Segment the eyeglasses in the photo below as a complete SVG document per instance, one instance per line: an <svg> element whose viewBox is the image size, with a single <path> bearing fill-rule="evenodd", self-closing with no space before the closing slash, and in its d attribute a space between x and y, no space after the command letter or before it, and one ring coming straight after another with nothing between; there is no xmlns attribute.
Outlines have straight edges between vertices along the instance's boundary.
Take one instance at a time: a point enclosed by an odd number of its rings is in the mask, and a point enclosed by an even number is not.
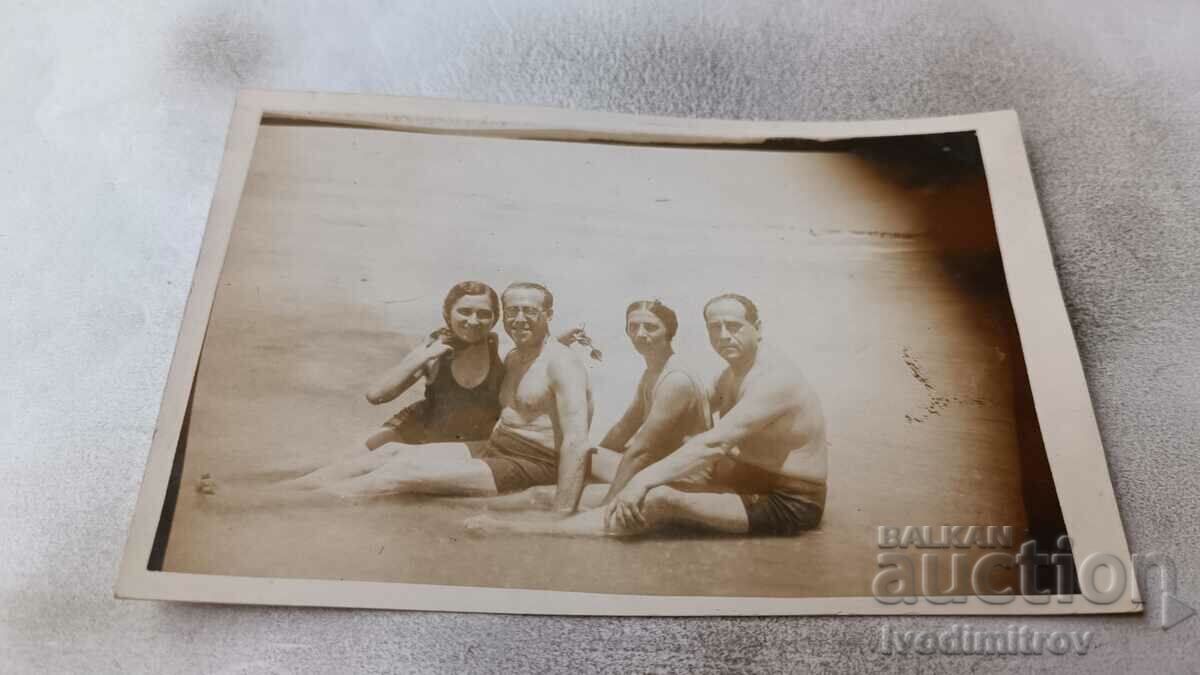
<svg viewBox="0 0 1200 675"><path fill-rule="evenodd" d="M535 321L540 318L544 310L534 307L505 307L503 311L505 318L510 319L516 319L522 312L527 319Z"/></svg>

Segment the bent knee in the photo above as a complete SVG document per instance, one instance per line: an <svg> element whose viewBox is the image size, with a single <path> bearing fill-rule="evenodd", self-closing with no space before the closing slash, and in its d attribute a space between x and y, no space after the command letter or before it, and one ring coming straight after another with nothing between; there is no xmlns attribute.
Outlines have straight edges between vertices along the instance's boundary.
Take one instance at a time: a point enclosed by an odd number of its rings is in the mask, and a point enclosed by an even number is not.
<svg viewBox="0 0 1200 675"><path fill-rule="evenodd" d="M655 511L666 512L671 512L677 509L680 505L686 494L675 488L665 485L653 488L647 494L645 503L647 508Z"/></svg>

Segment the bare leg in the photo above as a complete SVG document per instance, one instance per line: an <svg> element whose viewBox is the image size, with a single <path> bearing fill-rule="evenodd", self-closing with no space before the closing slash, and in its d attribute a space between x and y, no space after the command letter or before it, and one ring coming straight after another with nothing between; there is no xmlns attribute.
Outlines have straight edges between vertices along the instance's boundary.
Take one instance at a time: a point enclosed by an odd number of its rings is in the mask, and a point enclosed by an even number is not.
<svg viewBox="0 0 1200 675"><path fill-rule="evenodd" d="M390 446L385 449L392 455L401 454L413 458L419 458L423 461L427 459L431 461L442 460L463 460L471 458L476 450L486 444L486 441L464 441L412 444L403 442L399 431L389 428L385 428L367 439L366 444L368 450L376 451L386 445Z"/></svg>
<svg viewBox="0 0 1200 675"><path fill-rule="evenodd" d="M493 496L498 493L491 470L485 462L475 459L440 461L426 461L408 457L401 453L394 460L367 474L340 481L321 489L322 493L343 498L357 498L393 494L411 494L461 496Z"/></svg>
<svg viewBox="0 0 1200 675"><path fill-rule="evenodd" d="M588 485L585 489L580 502L580 509L591 509L600 506L608 488L606 484L601 483L597 484Z"/></svg>
<svg viewBox="0 0 1200 675"><path fill-rule="evenodd" d="M475 459L429 463L398 457L370 472L313 489L289 490L267 490L235 486L224 486L215 492L200 489L201 494L212 495L204 500L205 505L220 508L268 508L323 504L351 499L361 499L401 494L459 496L495 496L497 492L492 472L485 462Z"/></svg>
<svg viewBox="0 0 1200 675"><path fill-rule="evenodd" d="M480 507L489 510L510 512L515 511L546 510L552 506L556 489L554 485L532 487L522 491L488 497L454 499L456 505Z"/></svg>
<svg viewBox="0 0 1200 675"><path fill-rule="evenodd" d="M684 527L692 530L732 534L745 534L749 532L749 521L745 506L740 496L732 493L719 493L687 492L667 487L662 489L671 490L668 500L671 505L669 518L658 526L671 525Z"/></svg>
<svg viewBox="0 0 1200 675"><path fill-rule="evenodd" d="M359 455L321 467L294 479L281 481L265 485L261 489L273 491L311 490L349 478L362 475L377 469L394 458L395 450L389 448Z"/></svg>
<svg viewBox="0 0 1200 675"><path fill-rule="evenodd" d="M456 504L480 506L492 511L520 511L547 510L553 507L557 488L553 485L531 487L524 491L487 498L456 500ZM592 455L590 477L600 483L586 486L580 500L580 509L591 508L599 505L608 490L608 483L612 478L621 460L622 455L606 448L596 447Z"/></svg>
<svg viewBox="0 0 1200 675"><path fill-rule="evenodd" d="M611 483L616 475L618 467L622 461L623 455L614 451L601 447L595 447L591 462L591 474L592 479L602 483Z"/></svg>
<svg viewBox="0 0 1200 675"><path fill-rule="evenodd" d="M457 505L478 506L490 511L503 512L544 511L552 508L557 487L553 485L533 487L523 491L491 497L459 499L454 500ZM591 508L599 505L608 488L607 484L593 484L585 487L581 500L580 508Z"/></svg>
<svg viewBox="0 0 1200 675"><path fill-rule="evenodd" d="M488 514L477 515L465 520L464 525L469 533L481 535L505 533L530 534L547 534L563 536L614 536L628 533L605 530L602 508L595 508L566 517L531 519L500 519Z"/></svg>
<svg viewBox="0 0 1200 675"><path fill-rule="evenodd" d="M416 445L392 443L385 447L325 466L292 480L281 481L268 487L273 490L308 490L325 488L342 481L370 473L399 458L430 462L462 460L469 459L471 455L469 447L463 443L443 443ZM383 435L388 433L392 430L385 430L368 439L368 446Z"/></svg>
<svg viewBox="0 0 1200 675"><path fill-rule="evenodd" d="M398 448L379 450L382 446L399 441L399 431L386 426L368 438L364 444L369 452L365 454L358 454L347 459L299 470L294 472L295 478L275 481L258 488L268 490L308 490L315 489L327 484L369 472L379 467L394 455ZM218 487L217 483L206 475L202 481L201 491L211 495ZM228 489L225 485L221 485L221 489ZM283 472L269 472L276 474Z"/></svg>
<svg viewBox="0 0 1200 675"><path fill-rule="evenodd" d="M632 478L644 469L670 454L671 450L663 452L642 452L630 451L621 455L620 461L610 482L611 483L608 493L604 499L606 503L616 496Z"/></svg>
<svg viewBox="0 0 1200 675"><path fill-rule="evenodd" d="M317 489L281 490L221 482L215 489L208 488L202 479L197 486L198 492L203 495L199 503L203 509L221 511L236 511L249 509L260 510L268 510L283 509L330 504L333 500L327 492Z"/></svg>
<svg viewBox="0 0 1200 675"><path fill-rule="evenodd" d="M362 454L360 448L355 448L353 455L346 459L329 462L322 462L303 465L292 465L282 468L272 468L245 476L248 482L270 483L267 488L271 489L280 488L286 490L314 489L323 483L361 474L374 469L395 452L397 448L388 448L381 451ZM364 445L368 451L375 451L388 444L399 442L399 432L389 427L385 427L366 439ZM206 475L205 478L214 488L217 484ZM227 482L222 479L222 487Z"/></svg>
<svg viewBox="0 0 1200 675"><path fill-rule="evenodd" d="M661 486L648 493L643 511L647 524L645 528L617 531L606 529L601 508L596 508L568 517L555 520L501 520L486 514L470 518L464 523L469 531L479 534L487 534L503 532L573 536L621 536L646 533L672 526L680 526L701 531L740 534L748 533L749 525L744 505L738 495L727 493L705 493L685 492L666 486Z"/></svg>
<svg viewBox="0 0 1200 675"><path fill-rule="evenodd" d="M394 457L421 462L435 463L440 462L463 461L473 458L472 447L478 443L471 442L443 442L414 445L410 444L395 443L381 449Z"/></svg>
<svg viewBox="0 0 1200 675"><path fill-rule="evenodd" d="M495 496L496 490L491 472L485 463L471 458L467 447L459 442L421 446L402 445L369 453L325 467L296 479L266 484L249 485L215 481L206 473L196 484L196 490L207 497L204 502L211 506L231 508L260 508L327 503L333 498L361 498L401 493L485 496Z"/></svg>

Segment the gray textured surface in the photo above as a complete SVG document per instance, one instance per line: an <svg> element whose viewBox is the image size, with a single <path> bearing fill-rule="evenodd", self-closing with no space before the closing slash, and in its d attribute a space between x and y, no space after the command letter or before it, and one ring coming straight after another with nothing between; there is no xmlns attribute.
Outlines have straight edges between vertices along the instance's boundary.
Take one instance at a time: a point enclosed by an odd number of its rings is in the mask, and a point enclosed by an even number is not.
<svg viewBox="0 0 1200 675"><path fill-rule="evenodd" d="M308 4L179 3L146 5L9 2L0 5L0 379L0 669L265 672L359 670L678 670L852 668L1133 670L1199 668L1200 618L1164 632L1156 624L1157 601L1147 616L1029 621L1036 629L1093 629L1097 646L1084 657L886 657L874 654L882 619L614 620L218 607L113 601L110 591L142 470L218 167L234 93L239 86L423 95L658 114L785 119L856 119L934 115L1013 107L1020 111L1058 268L1085 365L1132 548L1169 554L1178 566L1181 599L1199 607L1200 363L1200 80L1197 3L967 3L568 3L564 2L366 3L347 9ZM942 629L951 619L888 620L896 628Z"/></svg>

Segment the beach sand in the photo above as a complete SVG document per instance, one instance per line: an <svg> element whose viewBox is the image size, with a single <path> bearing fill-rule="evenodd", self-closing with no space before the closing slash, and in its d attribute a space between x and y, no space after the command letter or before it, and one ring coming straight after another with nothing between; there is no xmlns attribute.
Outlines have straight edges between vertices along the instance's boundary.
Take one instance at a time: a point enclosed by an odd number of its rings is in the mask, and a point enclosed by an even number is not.
<svg viewBox="0 0 1200 675"><path fill-rule="evenodd" d="M846 154L631 148L306 127L263 127L212 313L195 389L182 480L163 569L207 574L359 580L643 594L746 596L866 596L878 569L877 526L964 524L1013 526L1018 541L1027 525L1013 405L1013 329L1004 289L978 282L960 261L994 261L994 244L948 253L944 230L957 228L954 194L904 188L858 158ZM556 328L583 322L606 358L588 364L597 403L591 438L597 442L630 400L642 365L623 335L623 309L631 300L660 297L680 313L677 350L712 375L722 366L707 344L699 310L707 296L737 291L758 300L767 340L796 359L820 395L829 427L829 499L821 528L798 537L779 539L668 534L629 540L467 535L461 523L478 509L405 496L319 506L231 508L193 488L200 475L242 481L352 456L386 418L420 394L419 385L399 400L376 408L363 399L367 380L399 359L440 321L440 301L451 283L479 278L497 288L522 278L543 282L556 293Z"/></svg>

